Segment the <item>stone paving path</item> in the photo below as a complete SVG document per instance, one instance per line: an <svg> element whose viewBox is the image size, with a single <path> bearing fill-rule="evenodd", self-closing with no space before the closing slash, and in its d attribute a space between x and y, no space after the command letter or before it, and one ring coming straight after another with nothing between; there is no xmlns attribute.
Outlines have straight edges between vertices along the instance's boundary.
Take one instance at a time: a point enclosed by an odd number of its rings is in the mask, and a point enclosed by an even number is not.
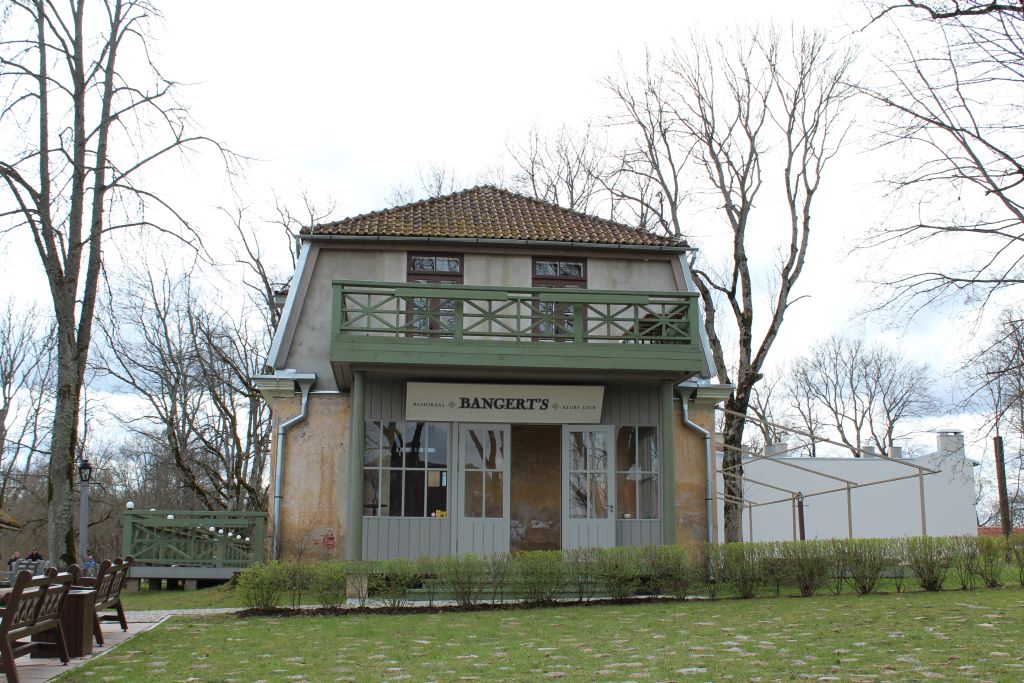
<svg viewBox="0 0 1024 683"><path fill-rule="evenodd" d="M137 634L153 628L169 616L180 615L194 615L236 612L239 608L207 608L203 609L186 609L126 611L126 616L129 628L127 632L122 631L116 622L103 622L104 647L94 646L93 653L89 656L71 659L68 665L64 665L57 659L32 659L27 655L17 659L17 667L20 680L24 683L44 683L95 658L104 654Z"/></svg>

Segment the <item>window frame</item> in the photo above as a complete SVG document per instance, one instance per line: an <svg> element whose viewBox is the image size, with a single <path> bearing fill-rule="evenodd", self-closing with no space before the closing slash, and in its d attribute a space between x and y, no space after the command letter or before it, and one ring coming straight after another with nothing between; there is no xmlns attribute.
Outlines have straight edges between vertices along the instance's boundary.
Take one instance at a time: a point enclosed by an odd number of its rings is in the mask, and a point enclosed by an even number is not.
<svg viewBox="0 0 1024 683"><path fill-rule="evenodd" d="M363 517L418 519L445 519L450 513L452 503L451 498L450 468L452 459L452 423L399 420L365 420L363 447L363 482L362 487ZM423 477L423 487L419 495L422 500L422 515L405 515L408 499L407 482L409 471ZM410 464L411 453L405 440L409 427L419 424L423 425L422 431L423 467L417 467ZM444 465L430 466L430 452L435 449L431 436L434 431L430 428L443 428L445 460ZM398 464L392 463L390 443L385 436L385 426L393 424L402 441ZM395 472L401 472L400 499L397 506L401 514L391 514L391 475ZM444 488L444 508L431 510L430 488ZM367 473L376 478L375 497L371 503L367 502ZM440 486L431 487L431 473L438 473ZM371 434L376 434L378 438L375 447L371 442ZM372 454L371 445L377 449L374 457L367 457Z"/></svg>
<svg viewBox="0 0 1024 683"><path fill-rule="evenodd" d="M615 466L614 471L616 479L616 518L625 521L652 521L661 519L661 478L662 458L666 456L662 451L660 430L656 425L639 424L635 425L615 425ZM641 469L640 449L641 445L641 430L648 430L654 441L654 453L657 459L652 469ZM630 457L631 467L624 470L620 468L620 432L626 429L632 430L631 442L633 451ZM626 495L627 487L632 487L634 494L635 514L620 502ZM651 482L654 495L643 495L648 489L640 485L646 481ZM639 516L642 510L647 510L650 516ZM631 514L630 518L623 517L627 512ZM626 485L619 485L624 478Z"/></svg>
<svg viewBox="0 0 1024 683"><path fill-rule="evenodd" d="M407 252L407 260L406 283L418 284L464 285L464 255L460 253L422 252ZM418 330L425 330L427 336L437 336L436 332L446 330L440 315L430 315L442 310L443 298L428 298L425 306L418 306L412 297L406 301L406 327L410 330L409 334L415 336ZM414 269L414 260L419 258L444 258L455 259L459 265L457 271L440 271L436 269L427 271ZM417 311L425 311L428 315L426 328L416 326Z"/></svg>
<svg viewBox="0 0 1024 683"><path fill-rule="evenodd" d="M560 288L587 289L587 258L548 257L534 256L531 261L532 288ZM545 341L572 341L564 336L573 334L574 304L553 304L550 311L544 309L545 304L535 299L532 305L534 312L534 340ZM581 267L581 277L554 275L537 275L538 262L553 262L559 265L556 270L560 271L563 263L578 263ZM550 313L553 330L545 329L545 319Z"/></svg>

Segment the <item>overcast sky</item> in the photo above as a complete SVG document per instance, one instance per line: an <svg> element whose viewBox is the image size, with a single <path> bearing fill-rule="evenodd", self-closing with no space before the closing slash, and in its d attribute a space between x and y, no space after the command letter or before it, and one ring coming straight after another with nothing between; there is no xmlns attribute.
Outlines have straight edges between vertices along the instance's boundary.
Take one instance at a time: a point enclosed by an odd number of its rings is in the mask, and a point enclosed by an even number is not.
<svg viewBox="0 0 1024 683"><path fill-rule="evenodd" d="M669 2L341 2L229 0L176 0L164 4L165 19L152 46L166 76L190 85L183 91L192 114L207 133L252 158L241 191L244 202L263 208L273 193L292 200L300 190L336 199L338 218L384 207L395 185L415 185L417 169L445 164L471 186L482 172L503 162L507 144L521 139L534 124L548 129L602 117L612 106L600 80L641 59L646 48L657 52L694 31L716 34L741 24L766 23L831 29L838 42L853 35L866 16L860 4L835 0L733 0L727 3ZM853 147L827 181L815 213L817 224L810 261L799 288L810 297L793 308L774 354L779 361L802 352L811 341L845 330L884 339L944 372L954 365L972 331L948 311L924 314L910 325L892 329L854 316L869 295L860 281L873 269L888 267L885 253L847 257L865 230L884 218L888 210L878 185L878 162ZM211 240L229 228L213 207L231 202L227 184L203 159L161 179L165 194L186 205ZM9 270L32 260L9 243L0 254ZM714 244L699 214L691 222L697 243Z"/></svg>

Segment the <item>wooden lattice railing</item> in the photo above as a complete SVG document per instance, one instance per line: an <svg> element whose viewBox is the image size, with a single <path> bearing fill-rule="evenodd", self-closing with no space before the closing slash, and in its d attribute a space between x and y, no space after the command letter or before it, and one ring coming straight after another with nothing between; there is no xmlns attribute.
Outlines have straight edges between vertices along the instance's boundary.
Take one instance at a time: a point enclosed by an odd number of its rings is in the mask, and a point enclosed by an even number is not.
<svg viewBox="0 0 1024 683"><path fill-rule="evenodd" d="M697 308L696 293L656 292L637 294L597 290L539 288L512 288L334 281L334 334L382 337L412 337L459 341L564 342L586 344L596 343L693 345L696 341Z"/></svg>
<svg viewBox="0 0 1024 683"><path fill-rule="evenodd" d="M132 555L136 565L244 568L263 559L264 535L267 517L266 512L221 512L174 510L126 510L124 514L122 549L122 556Z"/></svg>

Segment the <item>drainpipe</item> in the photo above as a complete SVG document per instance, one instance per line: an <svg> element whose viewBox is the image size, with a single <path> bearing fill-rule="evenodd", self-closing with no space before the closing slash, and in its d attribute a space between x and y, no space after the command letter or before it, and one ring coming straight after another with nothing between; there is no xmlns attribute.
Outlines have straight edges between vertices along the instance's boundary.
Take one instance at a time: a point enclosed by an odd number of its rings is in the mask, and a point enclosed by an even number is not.
<svg viewBox="0 0 1024 683"><path fill-rule="evenodd" d="M706 525L707 543L714 544L714 499L711 434L700 426L689 419L688 408L688 398L680 389L679 394L682 406L682 423L704 437L705 449L706 481L706 507L707 521Z"/></svg>
<svg viewBox="0 0 1024 683"><path fill-rule="evenodd" d="M316 378L315 373L298 373L293 370L286 370L275 373L280 377L293 378L298 385L301 392L300 413L279 424L278 431L277 456L275 471L275 480L273 514L274 523L272 545L272 559L280 559L281 523L281 507L283 495L283 471L285 436L287 430L292 426L306 419L308 412L308 404L309 392Z"/></svg>

